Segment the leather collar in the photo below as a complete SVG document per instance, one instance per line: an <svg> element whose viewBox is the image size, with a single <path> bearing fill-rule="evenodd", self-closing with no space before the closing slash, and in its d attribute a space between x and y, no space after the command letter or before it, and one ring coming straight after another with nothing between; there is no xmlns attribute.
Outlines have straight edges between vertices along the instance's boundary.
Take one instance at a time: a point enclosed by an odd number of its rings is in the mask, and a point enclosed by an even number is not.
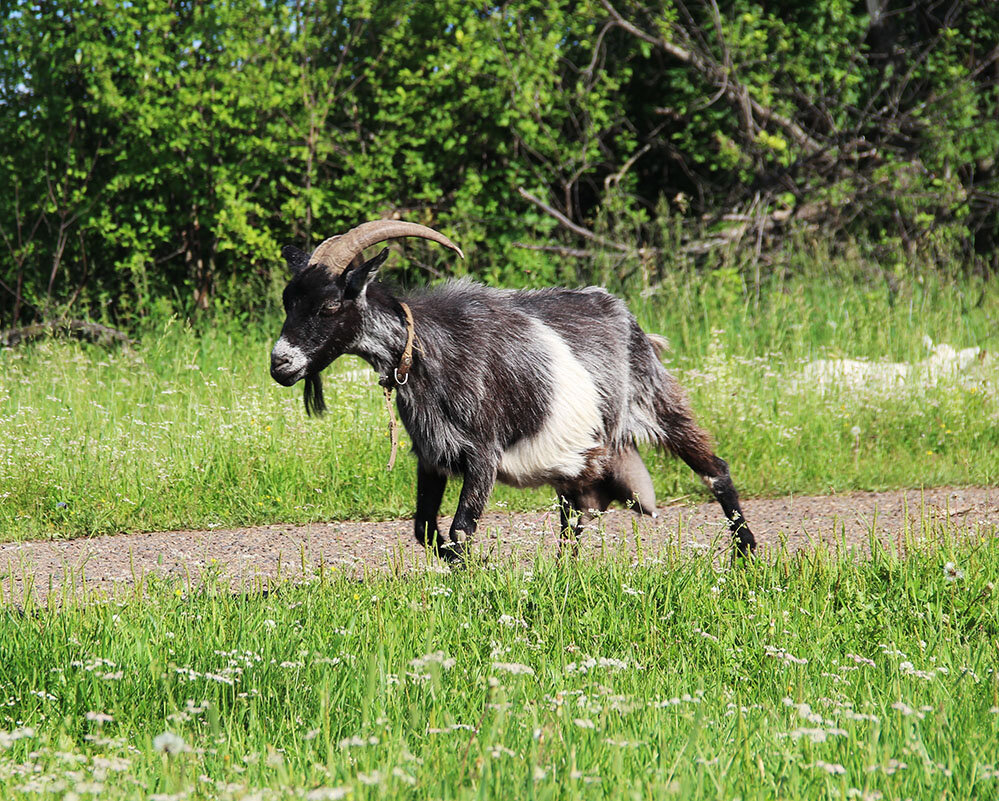
<svg viewBox="0 0 999 801"><path fill-rule="evenodd" d="M413 364L413 353L415 341L415 327L412 313L407 303L399 302L405 317L407 333L406 345L400 359L398 366L394 368L392 375L385 376L378 382L388 389L403 386L408 382L408 376Z"/></svg>

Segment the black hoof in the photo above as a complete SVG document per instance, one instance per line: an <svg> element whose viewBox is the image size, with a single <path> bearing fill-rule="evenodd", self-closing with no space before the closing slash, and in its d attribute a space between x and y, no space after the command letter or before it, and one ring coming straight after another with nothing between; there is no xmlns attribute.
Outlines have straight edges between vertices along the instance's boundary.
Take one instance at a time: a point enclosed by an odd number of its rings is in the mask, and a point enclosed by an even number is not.
<svg viewBox="0 0 999 801"><path fill-rule="evenodd" d="M467 549L465 543L457 542L450 542L438 545L438 554L443 559L453 568L459 568L466 566Z"/></svg>
<svg viewBox="0 0 999 801"><path fill-rule="evenodd" d="M734 558L740 559L749 558L754 557L757 545L755 538L747 528L743 526L736 532L734 532L733 537L735 541Z"/></svg>

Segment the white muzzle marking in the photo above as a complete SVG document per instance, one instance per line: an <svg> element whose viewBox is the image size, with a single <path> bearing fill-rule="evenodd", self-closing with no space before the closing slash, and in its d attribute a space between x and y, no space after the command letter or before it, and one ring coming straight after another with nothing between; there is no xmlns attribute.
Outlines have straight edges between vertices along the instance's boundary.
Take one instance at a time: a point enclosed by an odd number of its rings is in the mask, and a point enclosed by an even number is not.
<svg viewBox="0 0 999 801"><path fill-rule="evenodd" d="M290 344L284 337L278 339L272 351L272 361L276 359L282 363L282 368L289 374L295 374L304 370L308 363L308 359L305 353L298 347Z"/></svg>

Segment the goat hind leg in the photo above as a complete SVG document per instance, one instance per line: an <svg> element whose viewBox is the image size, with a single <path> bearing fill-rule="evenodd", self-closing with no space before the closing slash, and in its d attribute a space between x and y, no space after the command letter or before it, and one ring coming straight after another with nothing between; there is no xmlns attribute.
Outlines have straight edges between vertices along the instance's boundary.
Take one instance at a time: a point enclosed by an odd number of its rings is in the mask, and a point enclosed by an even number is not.
<svg viewBox="0 0 999 801"><path fill-rule="evenodd" d="M756 540L745 519L736 489L731 479L727 462L713 453L708 436L693 420L689 414L678 414L674 412L667 416L660 414L660 421L668 434L665 445L697 473L708 487L722 508L729 522L729 528L735 540L738 556L749 556L756 548Z"/></svg>

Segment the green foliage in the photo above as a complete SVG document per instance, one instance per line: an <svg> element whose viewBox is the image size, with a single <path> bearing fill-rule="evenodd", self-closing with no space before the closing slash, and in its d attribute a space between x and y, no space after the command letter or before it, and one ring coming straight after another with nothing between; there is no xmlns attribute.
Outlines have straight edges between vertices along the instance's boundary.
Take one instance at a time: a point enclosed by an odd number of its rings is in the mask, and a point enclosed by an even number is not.
<svg viewBox="0 0 999 801"><path fill-rule="evenodd" d="M662 219L680 219L687 242L703 235L702 220L734 209L755 215L793 207L801 223L930 256L945 268L995 256L999 131L994 52L999 23L988 1L972 0L943 22L928 12L888 13L879 25L842 0L763 7L749 0L726 1L715 19L712 4L628 4L528 2L476 8L460 2L263 2L92 4L79 0L38 6L11 0L4 5L0 74L0 322L83 313L128 323L167 305L182 313L209 308L258 314L270 307L283 271L276 254L281 243L312 244L363 219L394 214L440 227L461 242L470 258L460 266L426 243L408 243L395 265L406 282L459 270L505 285L656 277L648 264L615 263L621 254L571 234L517 191L525 188L582 226L614 235L624 247L661 245ZM590 258L570 260L517 245L553 243L590 250ZM682 251L682 261L716 269L703 246ZM785 233L786 225L767 233L766 247Z"/></svg>

